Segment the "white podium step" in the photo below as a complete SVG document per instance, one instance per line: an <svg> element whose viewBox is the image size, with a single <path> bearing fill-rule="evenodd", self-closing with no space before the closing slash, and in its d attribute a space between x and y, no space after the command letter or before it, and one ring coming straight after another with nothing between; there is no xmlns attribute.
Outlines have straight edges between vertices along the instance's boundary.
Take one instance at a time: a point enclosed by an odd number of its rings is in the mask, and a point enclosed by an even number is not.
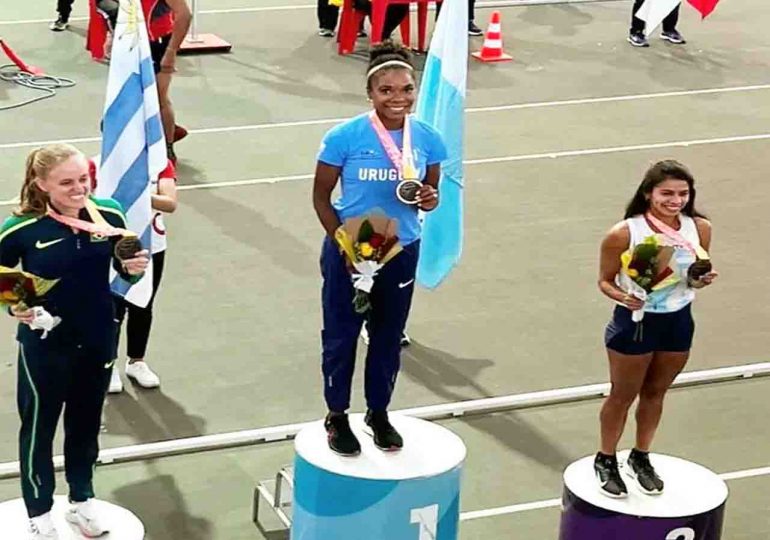
<svg viewBox="0 0 770 540"><path fill-rule="evenodd" d="M340 457L329 450L322 420L299 432L295 442L291 536L294 540L395 540L456 540L459 518L460 476L466 450L462 440L452 432L436 424L405 416L391 415L391 422L404 438L404 448L398 452L384 452L376 448L371 437L364 432L363 414L350 416L351 427L361 443L362 453L355 457Z"/></svg>
<svg viewBox="0 0 770 540"><path fill-rule="evenodd" d="M143 540L145 536L145 530L141 521L131 512L121 507L102 500L95 500L98 510L111 531L99 538L106 540ZM29 540L28 525L29 521L22 498L0 503L0 524L3 540ZM65 496L55 496L52 515L60 540L88 540L75 526L66 521L65 514L70 505Z"/></svg>
<svg viewBox="0 0 770 540"><path fill-rule="evenodd" d="M564 488L560 540L699 540L719 540L728 492L726 484L716 474L702 466L679 458L652 453L649 459L666 485L663 494L652 496L642 493L631 478L625 474L624 466L628 453L619 453L618 459L621 464L621 474L628 487L629 497L624 499L609 498L600 492L593 468L594 456L589 456L571 464L564 473Z"/></svg>

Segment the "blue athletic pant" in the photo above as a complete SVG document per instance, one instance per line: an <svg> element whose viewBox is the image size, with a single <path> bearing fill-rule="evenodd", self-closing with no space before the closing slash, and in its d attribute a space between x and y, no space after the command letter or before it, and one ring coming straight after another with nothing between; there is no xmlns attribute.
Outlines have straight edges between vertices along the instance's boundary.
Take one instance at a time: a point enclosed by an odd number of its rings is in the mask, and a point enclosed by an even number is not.
<svg viewBox="0 0 770 540"><path fill-rule="evenodd" d="M387 410L400 366L400 339L407 320L414 288L414 281L419 250L419 241L408 245L378 272L370 297L372 308L366 315L370 340L365 367L365 395L368 408L377 411ZM344 257L329 237L324 240L321 257L323 321L322 338L322 370L324 378L324 395L329 411L344 412L350 407L351 385L354 369L357 343L364 316L356 313L353 307L354 291L349 271L346 267Z"/></svg>
<svg viewBox="0 0 770 540"><path fill-rule="evenodd" d="M34 517L47 513L52 508L55 480L52 458L54 437L59 418L64 408L64 446L65 468L70 500L80 502L94 496L92 483L93 469L99 450L98 441L102 408L112 368L111 358L102 354L99 359L89 350L72 345L60 350L43 341L20 343L19 352L17 392L17 404L21 422L19 437L19 452L22 493L29 516Z"/></svg>

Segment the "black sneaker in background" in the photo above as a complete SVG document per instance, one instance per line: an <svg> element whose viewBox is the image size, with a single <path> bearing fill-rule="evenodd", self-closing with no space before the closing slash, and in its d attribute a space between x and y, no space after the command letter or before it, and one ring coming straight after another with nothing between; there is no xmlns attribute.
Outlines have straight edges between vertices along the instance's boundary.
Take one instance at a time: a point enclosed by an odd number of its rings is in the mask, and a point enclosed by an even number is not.
<svg viewBox="0 0 770 540"><path fill-rule="evenodd" d="M632 46L637 47L650 47L648 40L642 32L630 32L628 36L627 40Z"/></svg>
<svg viewBox="0 0 770 540"><path fill-rule="evenodd" d="M684 44L687 42L680 33L676 29L671 31L663 31L660 36L661 39L668 41L673 44Z"/></svg>
<svg viewBox="0 0 770 540"><path fill-rule="evenodd" d="M468 25L468 34L471 36L481 36L483 35L483 31L476 25L474 21L470 21Z"/></svg>
<svg viewBox="0 0 770 540"><path fill-rule="evenodd" d="M347 414L330 414L326 418L324 424L328 437L328 443L331 450L336 454L347 457L352 457L360 454L361 448L359 442L351 430Z"/></svg>
<svg viewBox="0 0 770 540"><path fill-rule="evenodd" d="M49 25L50 30L56 32L60 32L64 31L68 29L68 20L59 15L57 19Z"/></svg>
<svg viewBox="0 0 770 540"><path fill-rule="evenodd" d="M635 481L639 489L644 493L650 495L658 495L662 493L664 489L664 482L657 474L649 459L649 453L633 449L628 457L624 471L627 475Z"/></svg>
<svg viewBox="0 0 770 540"><path fill-rule="evenodd" d="M628 494L627 488L620 474L616 456L609 456L601 453L597 453L594 463L594 468L598 484L601 492L606 496L613 498L625 498Z"/></svg>
<svg viewBox="0 0 770 540"><path fill-rule="evenodd" d="M387 411L376 411L368 410L365 417L365 424L371 428L375 446L379 449L385 451L399 451L403 446L403 440L401 436L389 422Z"/></svg>

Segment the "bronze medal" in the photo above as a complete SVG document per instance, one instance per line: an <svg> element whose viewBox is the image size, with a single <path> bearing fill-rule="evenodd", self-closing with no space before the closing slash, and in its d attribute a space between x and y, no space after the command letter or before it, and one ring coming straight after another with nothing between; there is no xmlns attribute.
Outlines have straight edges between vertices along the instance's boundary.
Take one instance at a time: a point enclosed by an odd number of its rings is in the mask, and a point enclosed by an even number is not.
<svg viewBox="0 0 770 540"><path fill-rule="evenodd" d="M688 279L693 281L697 281L701 279L704 275L712 271L712 262L708 259L698 259L688 268Z"/></svg>
<svg viewBox="0 0 770 540"><path fill-rule="evenodd" d="M137 236L124 236L115 242L114 251L115 255L120 261L124 261L128 259L134 258L137 253L143 249L141 241Z"/></svg>

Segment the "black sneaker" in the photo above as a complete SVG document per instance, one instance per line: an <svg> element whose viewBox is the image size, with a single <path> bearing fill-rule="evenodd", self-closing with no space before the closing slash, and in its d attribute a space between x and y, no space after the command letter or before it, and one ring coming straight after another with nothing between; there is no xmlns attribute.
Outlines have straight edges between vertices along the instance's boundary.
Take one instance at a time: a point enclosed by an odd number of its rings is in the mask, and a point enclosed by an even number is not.
<svg viewBox="0 0 770 540"><path fill-rule="evenodd" d="M632 46L637 47L650 47L648 40L642 32L630 32L628 36L627 40Z"/></svg>
<svg viewBox="0 0 770 540"><path fill-rule="evenodd" d="M624 470L625 474L635 481L639 489L644 493L648 495L658 495L662 493L664 489L664 482L657 474L649 459L649 453L633 449L629 455Z"/></svg>
<svg viewBox="0 0 770 540"><path fill-rule="evenodd" d="M594 469L601 493L612 498L626 498L628 494L627 488L620 474L616 456L609 456L597 453L594 463Z"/></svg>
<svg viewBox="0 0 770 540"><path fill-rule="evenodd" d="M468 34L471 36L481 36L483 35L483 31L476 25L474 21L470 21L468 25Z"/></svg>
<svg viewBox="0 0 770 540"><path fill-rule="evenodd" d="M365 417L365 424L371 428L375 446L381 450L386 451L399 451L403 446L403 439L391 424L388 419L388 415L387 411L376 411L368 410Z"/></svg>
<svg viewBox="0 0 770 540"><path fill-rule="evenodd" d="M660 36L661 39L668 41L673 44L684 44L687 42L680 33L676 29L671 31L663 31Z"/></svg>
<svg viewBox="0 0 770 540"><path fill-rule="evenodd" d="M57 19L51 23L49 27L51 31L60 32L64 31L68 29L68 20L59 15Z"/></svg>
<svg viewBox="0 0 770 540"><path fill-rule="evenodd" d="M400 340L400 346L403 348L407 347L411 344L411 340L406 331L402 331L401 337Z"/></svg>
<svg viewBox="0 0 770 540"><path fill-rule="evenodd" d="M328 440L329 448L335 453L342 456L351 457L360 454L361 448L359 442L351 430L347 414L328 414L325 420L324 425L328 435Z"/></svg>

